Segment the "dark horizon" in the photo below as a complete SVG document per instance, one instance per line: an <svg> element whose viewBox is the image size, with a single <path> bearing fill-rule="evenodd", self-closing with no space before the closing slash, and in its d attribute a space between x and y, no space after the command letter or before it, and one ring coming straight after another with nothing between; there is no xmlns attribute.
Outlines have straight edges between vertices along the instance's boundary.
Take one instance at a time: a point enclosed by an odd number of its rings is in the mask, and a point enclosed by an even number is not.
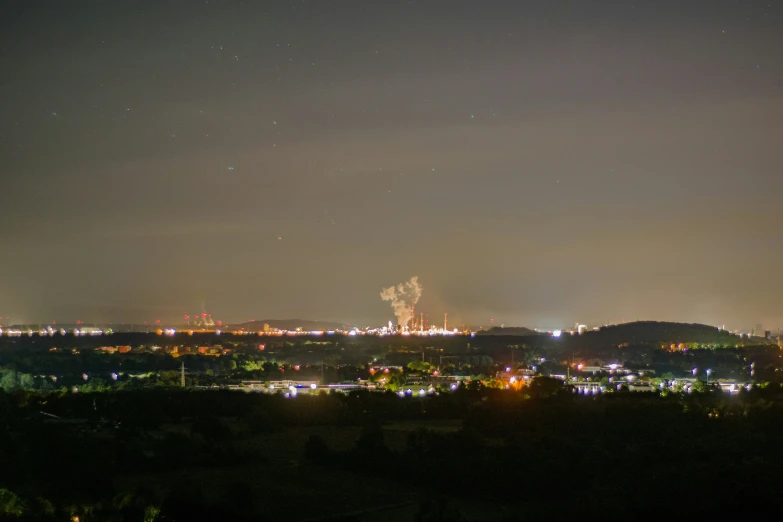
<svg viewBox="0 0 783 522"><path fill-rule="evenodd" d="M0 316L19 323L177 321L186 313L208 312L225 322L237 323L260 317L296 317L362 324L383 324L395 318L379 291L417 275L424 289L417 307L439 325L447 311L450 323L542 327L603 324L646 319L713 324L749 331L759 324L773 331L783 324L783 307L776 280L783 251L778 224L783 183L783 39L781 6L759 1L622 1L370 2L216 2L52 3L33 0L0 5L0 101L1 241L5 246L0 283Z"/></svg>

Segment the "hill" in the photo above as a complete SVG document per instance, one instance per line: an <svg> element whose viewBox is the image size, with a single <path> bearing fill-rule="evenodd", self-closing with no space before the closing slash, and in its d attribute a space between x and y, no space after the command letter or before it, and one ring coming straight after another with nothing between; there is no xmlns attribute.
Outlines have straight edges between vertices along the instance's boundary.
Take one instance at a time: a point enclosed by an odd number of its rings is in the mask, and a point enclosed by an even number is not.
<svg viewBox="0 0 783 522"><path fill-rule="evenodd" d="M265 324L269 325L269 327L275 329L292 331L300 328L305 331L338 330L344 330L350 328L350 325L335 322L297 319L263 319L237 324L228 325L229 328L244 328L245 330L256 331L263 330Z"/></svg>
<svg viewBox="0 0 783 522"><path fill-rule="evenodd" d="M497 336L530 336L547 335L525 327L494 327L487 330L480 330L475 335L484 336L492 335Z"/></svg>
<svg viewBox="0 0 783 522"><path fill-rule="evenodd" d="M588 331L581 335L564 335L558 339L552 338L547 335L524 327L498 328L477 332L477 336L494 336L527 337L526 343L543 346L558 346L569 349L578 348L600 348L625 345L657 345L686 344L720 346L740 346L774 344L775 342L760 337L742 338L730 332L708 325L693 323L685 323L654 321L638 321L624 324L605 326L597 330Z"/></svg>
<svg viewBox="0 0 783 522"><path fill-rule="evenodd" d="M668 344L693 343L719 345L733 345L741 343L740 337L732 333L709 325L694 323L661 322L656 321L639 321L602 327L597 331L588 331L580 337L585 344L618 345L627 343L632 344L651 344L664 343ZM764 344L770 341L759 338L752 339L759 344Z"/></svg>

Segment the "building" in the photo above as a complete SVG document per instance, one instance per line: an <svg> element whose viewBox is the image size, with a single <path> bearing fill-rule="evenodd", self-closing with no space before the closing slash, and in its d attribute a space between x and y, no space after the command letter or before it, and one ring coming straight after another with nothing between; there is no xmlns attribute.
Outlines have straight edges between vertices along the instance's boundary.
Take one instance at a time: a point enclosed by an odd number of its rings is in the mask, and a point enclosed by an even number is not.
<svg viewBox="0 0 783 522"><path fill-rule="evenodd" d="M306 381L300 380L279 380L277 381L242 381L241 388L244 391L254 391L268 393L288 393L293 392L297 394L317 393L325 388L319 387L319 382L311 380Z"/></svg>
<svg viewBox="0 0 783 522"><path fill-rule="evenodd" d="M605 391L602 387L601 383L596 381L583 381L579 382L575 382L569 383L574 389L575 393L588 394L593 394L602 393Z"/></svg>
<svg viewBox="0 0 783 522"><path fill-rule="evenodd" d="M578 326L577 324L577 331L579 335L580 335L584 334L587 330L587 326L583 324L579 324Z"/></svg>

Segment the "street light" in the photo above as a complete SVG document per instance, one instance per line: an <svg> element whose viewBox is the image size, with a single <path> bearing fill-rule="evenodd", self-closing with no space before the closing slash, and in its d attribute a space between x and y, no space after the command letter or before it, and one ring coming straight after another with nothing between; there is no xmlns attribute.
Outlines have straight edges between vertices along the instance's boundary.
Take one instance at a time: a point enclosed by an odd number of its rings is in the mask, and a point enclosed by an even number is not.
<svg viewBox="0 0 783 522"><path fill-rule="evenodd" d="M698 369L699 368L695 367L690 371L692 371L692 375L695 376L697 375Z"/></svg>
<svg viewBox="0 0 783 522"><path fill-rule="evenodd" d="M706 372L707 376L707 380L708 380L710 376L713 371L712 369L707 369Z"/></svg>

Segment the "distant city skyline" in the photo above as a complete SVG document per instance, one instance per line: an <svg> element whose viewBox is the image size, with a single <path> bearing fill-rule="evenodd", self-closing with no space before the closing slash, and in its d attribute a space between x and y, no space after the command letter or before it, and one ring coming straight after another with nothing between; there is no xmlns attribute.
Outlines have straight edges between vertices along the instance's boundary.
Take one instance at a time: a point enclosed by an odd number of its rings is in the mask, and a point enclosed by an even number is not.
<svg viewBox="0 0 783 522"><path fill-rule="evenodd" d="M587 331L600 327L642 321L654 321L704 324L729 331L736 331L763 336L768 330L776 338L780 327L756 323L745 325L730 322L696 321L673 318L654 318L646 317L595 322L556 321L533 323L518 320L502 321L491 317L484 320L449 321L449 328L461 328L465 326L490 328L495 327L524 327L545 332L560 331L579 331L578 325L585 326ZM10 316L0 316L0 326L17 325L79 325L89 326L94 324L109 325L136 325L153 327L162 325L175 326L196 325L183 317L145 319L143 315L136 319L128 318L116 320L112 319L98 319L90 320L87 313L87 319L24 320ZM210 313L208 326L214 328L223 327L251 322L276 321L317 321L344 324L354 327L381 327L390 322L394 323L394 316L376 320L358 321L339 318L272 316L247 319L223 319ZM426 318L427 326L443 327L443 314L437 314L435 319Z"/></svg>

